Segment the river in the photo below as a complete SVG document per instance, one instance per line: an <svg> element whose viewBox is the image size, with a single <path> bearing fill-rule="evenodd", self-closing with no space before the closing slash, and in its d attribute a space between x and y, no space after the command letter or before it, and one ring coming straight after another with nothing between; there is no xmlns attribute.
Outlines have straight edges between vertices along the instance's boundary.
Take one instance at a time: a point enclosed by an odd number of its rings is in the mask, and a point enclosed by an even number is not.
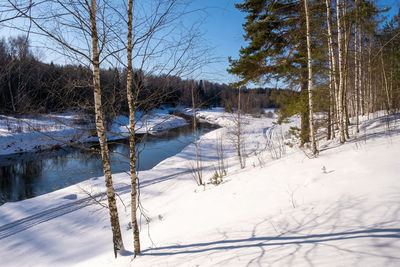
<svg viewBox="0 0 400 267"><path fill-rule="evenodd" d="M0 156L0 205L5 202L16 201L34 197L40 195L75 184L93 177L102 176L103 172L100 154L87 149L77 148L64 148L53 151L33 152ZM144 142L140 143L140 148L144 148L140 155L138 166L139 171L147 170L152 168L164 159L175 155L188 145L193 142L193 130L191 125L188 125L166 131L155 136L147 136ZM111 152L111 168L113 173L117 173L129 171L129 148L127 140L119 140L108 143ZM215 126L205 123L201 123L198 127L198 137L216 128Z"/></svg>

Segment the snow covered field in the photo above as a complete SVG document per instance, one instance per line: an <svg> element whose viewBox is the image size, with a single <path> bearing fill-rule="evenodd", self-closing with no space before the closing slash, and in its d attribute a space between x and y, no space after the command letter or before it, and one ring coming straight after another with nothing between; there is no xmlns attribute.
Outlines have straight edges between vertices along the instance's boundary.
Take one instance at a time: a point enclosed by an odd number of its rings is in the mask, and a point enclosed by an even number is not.
<svg viewBox="0 0 400 267"><path fill-rule="evenodd" d="M299 125L298 118L292 118L291 123L280 126L274 124L275 118L257 118L245 117L243 127L246 151L248 155L245 169L239 169L232 143L232 117L219 109L197 112L200 118L226 126L202 136L200 140L200 149L205 169L203 175L207 181L212 177L216 163L216 140L222 137L227 163L227 175L218 186L211 184L199 187L193 180L190 169L195 157L193 145L188 146L180 153L162 162L153 169L139 173L141 181L141 201L150 220L149 224L142 216L141 228L142 254L134 259L131 254L120 256L115 260L113 256L108 211L88 202L82 188L94 193L105 192L102 177L97 178L35 198L0 206L0 266L247 266L400 266L400 166L398 162L400 155L400 118L376 116L369 120L363 120L358 137L342 145L335 141L319 140L320 152L318 158L310 159L306 151L299 150L294 140L287 133L289 127ZM128 251L133 251L132 232L127 228L130 218L129 209L129 177L125 174L115 174L115 186L126 206L119 202L119 213L125 246Z"/></svg>
<svg viewBox="0 0 400 267"><path fill-rule="evenodd" d="M85 142L98 141L93 123L86 117L81 114L69 112L69 113L16 117L0 115L0 155L4 155L16 153L49 149L55 146L65 146ZM167 114L168 110L156 110L145 115L136 124L137 133L141 134L146 133L154 134L161 131L182 126L188 123L183 118ZM129 121L128 117L121 115L114 119L110 131L107 135L109 140L118 139L127 137Z"/></svg>

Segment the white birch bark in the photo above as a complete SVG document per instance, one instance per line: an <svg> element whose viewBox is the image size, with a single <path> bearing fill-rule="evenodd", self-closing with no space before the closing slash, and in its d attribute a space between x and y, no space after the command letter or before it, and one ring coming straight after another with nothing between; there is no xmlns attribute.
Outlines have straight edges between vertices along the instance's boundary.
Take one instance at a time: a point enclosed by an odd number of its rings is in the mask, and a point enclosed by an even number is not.
<svg viewBox="0 0 400 267"><path fill-rule="evenodd" d="M360 80L359 73L359 69L358 71L359 65L359 56L358 51L359 53L358 46L358 0L355 0L356 15L356 19L354 35L354 84L355 102L356 113L355 111L356 127L356 133L359 133L359 124L360 104L360 97L359 78Z"/></svg>
<svg viewBox="0 0 400 267"><path fill-rule="evenodd" d="M312 88L313 84L312 77L312 63L311 44L310 23L310 16L308 6L308 0L304 0L304 3L306 19L307 50L308 60L308 86L309 108L309 117L310 131L310 135L312 151L312 152L315 156L318 152L316 144L315 135L314 121L313 114L313 109Z"/></svg>
<svg viewBox="0 0 400 267"><path fill-rule="evenodd" d="M343 106L343 97L344 83L343 78L344 80L343 69L343 47L342 40L343 30L343 26L341 22L341 12L342 4L340 0L336 0L337 17L338 39L338 58L339 80L338 97L339 121L339 131L340 143L344 143L345 141L344 117Z"/></svg>
<svg viewBox="0 0 400 267"><path fill-rule="evenodd" d="M333 49L333 41L331 25L331 0L325 0L327 11L326 18L327 22L328 40L329 65L329 75L330 83L329 87L331 99L332 114L331 118L332 122L328 122L331 124L331 133L333 138L335 138L335 129L334 125L335 125L334 121L337 117L338 112L337 105L338 101L337 96L338 87L337 83L336 68L336 60Z"/></svg>
<svg viewBox="0 0 400 267"><path fill-rule="evenodd" d="M117 252L124 249L121 232L116 201L111 172L109 151L105 131L103 116L100 81L100 66L98 44L98 39L96 17L96 0L91 0L90 13L91 38L92 46L93 83L95 110L95 122L101 150L102 161L107 193L109 213L113 237L114 253L115 257L117 257Z"/></svg>
<svg viewBox="0 0 400 267"><path fill-rule="evenodd" d="M362 38L362 34L361 27L359 27L359 31L358 36L359 40L358 41L358 71L359 83L358 85L359 91L360 111L361 115L365 115L365 88L363 91L363 76L366 76L363 74L362 65L363 60L362 53L362 43L363 45Z"/></svg>
<svg viewBox="0 0 400 267"><path fill-rule="evenodd" d="M136 109L134 101L134 96L132 91L133 83L133 77L132 54L133 46L132 42L133 14L133 0L128 0L128 17L127 26L128 30L127 37L127 83L126 87L128 104L129 110L129 139L130 161L131 194L131 220L133 235L134 250L135 258L140 252L140 236L137 217L137 182L138 177L137 176L136 164L137 160L136 151L136 146L135 117Z"/></svg>

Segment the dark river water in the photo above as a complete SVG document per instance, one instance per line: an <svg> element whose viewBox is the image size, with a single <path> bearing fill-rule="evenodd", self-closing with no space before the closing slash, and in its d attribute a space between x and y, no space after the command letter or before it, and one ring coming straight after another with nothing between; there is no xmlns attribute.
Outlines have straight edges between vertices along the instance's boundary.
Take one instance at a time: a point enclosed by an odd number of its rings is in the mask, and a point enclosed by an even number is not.
<svg viewBox="0 0 400 267"><path fill-rule="evenodd" d="M71 148L64 148L56 151L51 151L31 153L23 153L12 155L0 156L0 204L11 201L17 201L33 197L72 185L90 178L103 175L102 163L100 154L85 149ZM173 156L180 152L186 146L193 142L193 130L191 125L188 125L161 133L156 136L148 136L140 146L145 144L144 149L141 153L137 169L141 171L150 169L166 158ZM113 173L117 173L125 171L129 171L129 148L127 140L120 140L109 143L109 149L117 153L111 153L111 168ZM200 123L198 131L198 137L216 128L215 126L208 124Z"/></svg>

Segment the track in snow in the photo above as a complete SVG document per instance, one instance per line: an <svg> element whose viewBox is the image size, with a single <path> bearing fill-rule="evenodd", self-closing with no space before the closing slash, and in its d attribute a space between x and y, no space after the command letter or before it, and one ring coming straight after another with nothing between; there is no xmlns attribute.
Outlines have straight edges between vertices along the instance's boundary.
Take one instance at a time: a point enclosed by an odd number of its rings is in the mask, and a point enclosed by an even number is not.
<svg viewBox="0 0 400 267"><path fill-rule="evenodd" d="M4 225L0 226L0 240L1 240L30 228L37 225L75 211L91 205L96 204L91 200L94 198L105 196L107 192L102 192L94 195L90 197L89 196L75 201L52 208L43 211L38 213L15 221ZM144 181L140 183L140 187L145 187L162 182L169 180L179 175L189 173L192 171L190 170L185 170L180 172L169 175L163 176L150 180ZM127 185L115 189L116 193L123 194L130 193L131 189L131 185Z"/></svg>

